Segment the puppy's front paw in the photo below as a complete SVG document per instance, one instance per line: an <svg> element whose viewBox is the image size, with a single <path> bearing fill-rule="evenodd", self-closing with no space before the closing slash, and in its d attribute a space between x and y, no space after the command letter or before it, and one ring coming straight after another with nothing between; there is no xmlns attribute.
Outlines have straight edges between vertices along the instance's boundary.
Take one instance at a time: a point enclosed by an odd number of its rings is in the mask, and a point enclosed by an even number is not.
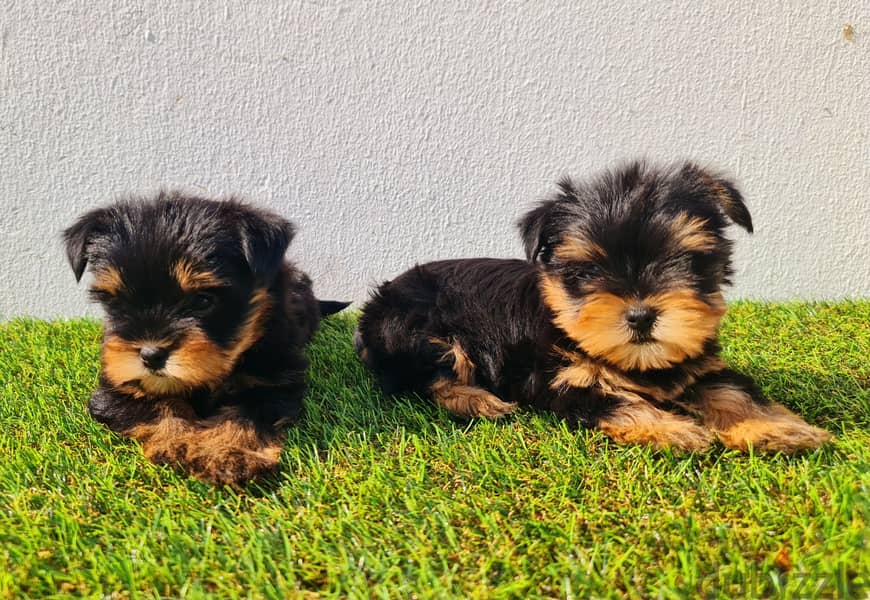
<svg viewBox="0 0 870 600"><path fill-rule="evenodd" d="M724 446L746 452L751 447L763 451L790 454L819 447L832 438L831 434L824 430L811 425L779 404L771 404L752 417L738 422L732 426L717 433Z"/></svg>
<svg viewBox="0 0 870 600"><path fill-rule="evenodd" d="M143 446L143 452L147 459L151 462L158 465L166 465L175 466L182 465L187 461L188 445L184 442L173 442L161 441L157 443L145 443Z"/></svg>
<svg viewBox="0 0 870 600"><path fill-rule="evenodd" d="M197 453L190 457L185 466L190 474L200 479L216 485L240 487L255 479L261 479L273 474L278 470L278 451L268 448L259 451L237 448L233 448L203 453Z"/></svg>
<svg viewBox="0 0 870 600"><path fill-rule="evenodd" d="M101 388L97 388L92 394L89 399L87 407L88 411L92 418L101 423L105 423L111 415L112 398L110 393Z"/></svg>
<svg viewBox="0 0 870 600"><path fill-rule="evenodd" d="M658 437L653 441L656 443L663 439L667 446L680 450L689 452L706 450L712 443L715 438L714 434L703 426L694 425L675 428L658 432Z"/></svg>
<svg viewBox="0 0 870 600"><path fill-rule="evenodd" d="M96 421L104 425L117 433L121 433L132 423L140 422L147 419L151 413L149 407L141 402L131 403L128 398L121 394L112 392L100 386L91 395L88 401L87 408L89 415Z"/></svg>
<svg viewBox="0 0 870 600"><path fill-rule="evenodd" d="M710 430L698 424L690 417L661 410L644 401L623 401L598 421L597 426L605 434L620 443L632 443L649 445L658 450L669 448L679 451L702 451L708 448L715 438Z"/></svg>
<svg viewBox="0 0 870 600"><path fill-rule="evenodd" d="M457 416L474 417L497 418L508 415L517 408L517 404L503 401L493 394L481 388L473 386L460 385L444 381L438 381L431 388L435 402Z"/></svg>
<svg viewBox="0 0 870 600"><path fill-rule="evenodd" d="M693 452L706 450L711 444L714 439L713 433L705 428L690 422L675 422L667 421L662 423L648 423L634 424L630 426L603 423L599 426L604 433L619 443L626 443L643 444L651 446L657 450L662 450L667 448L679 451Z"/></svg>

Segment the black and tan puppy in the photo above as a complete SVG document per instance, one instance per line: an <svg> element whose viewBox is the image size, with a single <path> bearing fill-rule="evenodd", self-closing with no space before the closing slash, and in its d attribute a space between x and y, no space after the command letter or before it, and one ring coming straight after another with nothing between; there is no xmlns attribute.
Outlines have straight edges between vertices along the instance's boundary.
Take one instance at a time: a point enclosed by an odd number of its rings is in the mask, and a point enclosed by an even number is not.
<svg viewBox="0 0 870 600"><path fill-rule="evenodd" d="M154 462L179 465L196 477L220 484L240 484L276 470L285 426L301 413L306 363L303 351L322 315L344 307L336 303L317 303L308 277L283 259L295 229L283 218L233 200L221 202L163 192L152 200L127 200L85 214L64 233L68 257L78 281L88 264L93 276L90 294L105 310L100 386L89 399L89 413L114 431L140 441L147 457Z"/></svg>
<svg viewBox="0 0 870 600"><path fill-rule="evenodd" d="M375 371L386 392L409 390L432 395L437 403L457 415L499 417L524 404L555 412L569 421L598 429L617 441L688 450L703 450L717 437L728 448L790 452L818 446L830 437L780 405L766 401L750 378L729 369L719 356L717 330L726 309L721 290L730 281L732 244L724 233L729 220L752 232L751 217L738 191L731 182L688 163L660 170L638 162L584 184L564 179L555 195L527 214L519 223L529 261L490 259L449 260L420 265L381 286L363 310L355 341L362 360Z"/></svg>

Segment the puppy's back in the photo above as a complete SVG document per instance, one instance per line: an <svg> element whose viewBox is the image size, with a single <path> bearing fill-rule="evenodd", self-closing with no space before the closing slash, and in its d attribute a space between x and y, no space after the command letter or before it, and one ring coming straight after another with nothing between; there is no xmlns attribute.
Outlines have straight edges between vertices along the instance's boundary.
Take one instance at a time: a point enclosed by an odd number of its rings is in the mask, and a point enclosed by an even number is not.
<svg viewBox="0 0 870 600"><path fill-rule="evenodd" d="M496 379L503 358L486 350L530 345L541 333L541 313L546 310L537 291L538 271L533 263L510 259L477 258L439 261L418 265L379 287L363 309L354 343L362 359L378 376L385 391L390 393L406 390L424 391L444 367L445 343L459 342L476 365L481 376Z"/></svg>

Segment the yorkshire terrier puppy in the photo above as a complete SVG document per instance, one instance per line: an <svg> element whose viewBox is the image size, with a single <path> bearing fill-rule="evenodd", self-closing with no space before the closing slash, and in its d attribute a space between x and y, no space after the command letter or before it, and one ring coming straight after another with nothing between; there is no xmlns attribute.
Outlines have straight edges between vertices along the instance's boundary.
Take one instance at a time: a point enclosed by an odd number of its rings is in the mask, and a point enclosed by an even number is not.
<svg viewBox="0 0 870 600"><path fill-rule="evenodd" d="M454 414L469 417L499 417L521 404L554 412L572 423L599 429L614 440L698 452L717 438L727 447L746 451L749 447L786 453L817 447L831 437L825 431L812 426L780 404L767 401L750 378L728 368L719 355L718 326L726 310L721 289L730 282L732 242L724 234L729 221L752 232L751 217L737 188L728 180L688 163L658 170L639 161L585 183L562 179L556 194L526 214L519 223L528 261L493 259L448 260L419 265L378 288L364 308L354 340L358 354L375 373L386 393L408 390L432 396L437 403Z"/></svg>
<svg viewBox="0 0 870 600"><path fill-rule="evenodd" d="M64 234L67 255L78 282L88 264L93 277L89 295L104 306L105 315L100 384L87 405L92 416L115 432L138 440L151 462L178 465L197 478L223 485L238 485L276 470L286 426L300 414L305 388L304 374L307 362L302 350L316 330L320 317L346 305L315 300L309 278L283 258L294 233L293 225L277 215L231 200L222 202L164 192L152 200L127 200L83 214Z"/></svg>

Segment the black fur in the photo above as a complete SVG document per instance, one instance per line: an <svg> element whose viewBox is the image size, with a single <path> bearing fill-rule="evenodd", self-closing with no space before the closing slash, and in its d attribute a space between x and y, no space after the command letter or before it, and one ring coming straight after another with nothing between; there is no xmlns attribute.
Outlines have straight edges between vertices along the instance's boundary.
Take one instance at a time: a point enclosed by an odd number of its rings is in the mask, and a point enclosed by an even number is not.
<svg viewBox="0 0 870 600"><path fill-rule="evenodd" d="M389 394L409 390L424 394L433 393L437 382L459 383L454 354L445 351L446 344L457 343L473 366L472 385L490 392L502 400L552 411L571 422L595 428L617 409L644 401L660 408L675 410L699 394L697 386L721 382L749 395L757 403L765 402L751 380L726 370L719 360L716 325L724 309L719 290L730 281L732 243L724 233L730 221L752 231L751 217L735 185L688 162L660 170L638 161L585 183L563 178L556 194L529 211L518 223L528 261L481 258L424 263L379 286L363 309L355 340L356 349ZM674 350L654 366L646 366L643 358L623 360L619 345L611 351L597 350L572 323L598 297L632 305L656 301L654 328L648 339L641 332L625 342L625 346L659 343L656 326L676 328L666 321L671 310L695 310L704 317L709 331L684 331L686 355ZM608 369L609 382L601 376L588 386L554 385L557 375L570 366ZM546 300L546 281L566 291L562 300ZM617 336L626 323L613 323ZM682 297L667 296L677 290Z"/></svg>
<svg viewBox="0 0 870 600"><path fill-rule="evenodd" d="M548 310L537 293L537 268L524 260L478 259L440 261L421 265L380 286L364 309L358 328L359 338L370 353L369 361L389 394L411 389L424 394L435 380L452 372L453 362L440 360L444 349L428 340L433 337L458 338L476 366L479 384L507 399L534 394L541 385L534 362L548 356L553 342L561 337L548 320Z"/></svg>
<svg viewBox="0 0 870 600"><path fill-rule="evenodd" d="M89 264L97 283L108 272L123 283L116 290L95 285L90 294L105 310L104 337L134 348L157 339L169 350L170 362L197 336L205 337L215 352L227 352L229 362L218 377L199 376L189 385L184 374L197 370L179 367L171 376L178 380L169 393L143 386L143 379L113 380L105 349L100 385L89 400L90 415L113 430L126 435L136 427L159 419L161 404L187 405L202 423L230 410L265 436L275 436L302 411L307 361L302 351L316 330L321 316L341 309L347 304L316 301L308 277L283 258L295 232L292 224L279 216L232 199L223 202L164 192L149 200L131 199L85 213L64 234L68 259L78 281ZM176 270L179 264L188 264L194 276L205 275L219 283L192 290L181 285ZM245 324L260 304L252 304L257 293L267 307L253 333L245 331ZM213 360L214 354L207 351L193 356Z"/></svg>

